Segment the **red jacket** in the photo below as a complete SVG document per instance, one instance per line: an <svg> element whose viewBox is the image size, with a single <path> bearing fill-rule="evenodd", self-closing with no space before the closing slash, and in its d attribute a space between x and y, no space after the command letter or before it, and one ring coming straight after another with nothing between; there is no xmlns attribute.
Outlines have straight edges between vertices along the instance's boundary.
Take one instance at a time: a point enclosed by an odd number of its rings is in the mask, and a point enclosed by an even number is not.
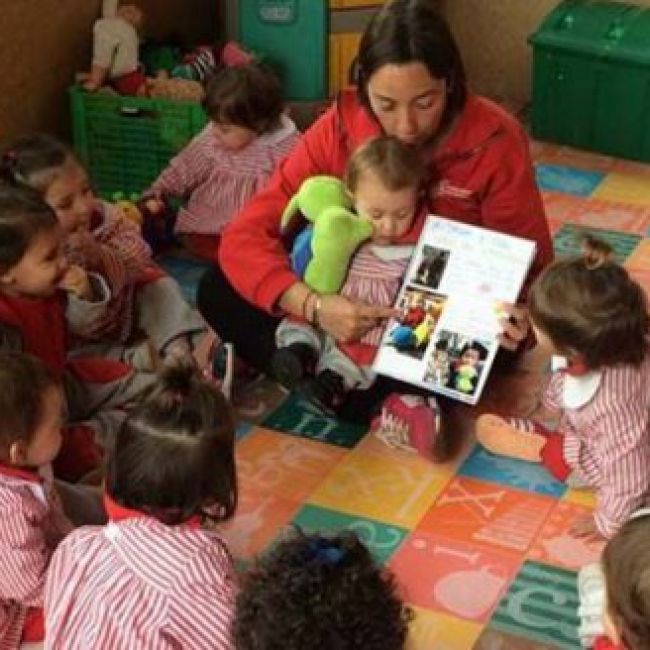
<svg viewBox="0 0 650 650"><path fill-rule="evenodd" d="M552 259L552 245L540 195L536 185L526 135L516 119L487 99L470 95L449 136L429 154L431 177L428 189L430 212L537 241L538 249L531 277ZM303 136L292 152L280 165L264 190L255 195L241 213L225 228L218 254L220 264L236 289L249 301L270 312L274 311L281 295L297 281L280 234L280 217L289 199L298 189L303 180L318 173L341 177L351 152L362 143L381 133L381 128L373 116L358 103L355 90L342 91L338 100Z"/></svg>

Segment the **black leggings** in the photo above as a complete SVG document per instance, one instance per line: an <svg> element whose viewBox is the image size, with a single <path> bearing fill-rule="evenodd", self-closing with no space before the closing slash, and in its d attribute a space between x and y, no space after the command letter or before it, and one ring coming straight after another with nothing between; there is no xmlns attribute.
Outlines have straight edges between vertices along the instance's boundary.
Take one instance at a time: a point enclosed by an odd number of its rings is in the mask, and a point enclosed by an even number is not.
<svg viewBox="0 0 650 650"><path fill-rule="evenodd" d="M213 266L206 271L200 280L197 296L198 309L208 323L221 339L233 343L238 356L248 364L271 376L270 363L271 358L276 349L275 340L275 332L280 320L257 308L243 298L232 286L219 266ZM340 411L340 418L352 422L369 423L370 419L377 413L384 399L392 392L426 394L430 394L414 386L385 377L379 376L371 388L364 391L352 391L348 396Z"/></svg>

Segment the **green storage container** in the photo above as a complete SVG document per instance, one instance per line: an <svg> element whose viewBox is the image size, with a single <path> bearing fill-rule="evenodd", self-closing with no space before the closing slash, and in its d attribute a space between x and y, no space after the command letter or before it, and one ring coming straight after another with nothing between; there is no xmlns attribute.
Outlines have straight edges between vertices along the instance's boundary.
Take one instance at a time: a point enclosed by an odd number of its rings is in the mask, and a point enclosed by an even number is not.
<svg viewBox="0 0 650 650"><path fill-rule="evenodd" d="M72 87L70 93L73 127L74 148L87 169L98 193L106 199L116 192L123 192L127 195L138 193L147 188L169 161L206 123L206 116L200 104L196 103L85 92L78 87Z"/></svg>
<svg viewBox="0 0 650 650"><path fill-rule="evenodd" d="M627 158L650 161L650 9L624 3L593 0L564 0L547 16L529 40L533 47L533 77L532 132L534 137Z"/></svg>
<svg viewBox="0 0 650 650"><path fill-rule="evenodd" d="M326 0L240 0L238 4L239 10L239 39L246 47L262 54L265 60L277 71L283 82L285 97L289 100L318 100L327 96L327 76L326 72L327 46L328 5Z"/></svg>

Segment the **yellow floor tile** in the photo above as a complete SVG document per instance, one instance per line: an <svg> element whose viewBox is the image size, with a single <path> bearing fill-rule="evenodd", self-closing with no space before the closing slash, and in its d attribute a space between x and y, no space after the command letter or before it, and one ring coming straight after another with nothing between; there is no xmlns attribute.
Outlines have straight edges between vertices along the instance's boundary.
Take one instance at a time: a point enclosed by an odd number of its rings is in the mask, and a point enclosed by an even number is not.
<svg viewBox="0 0 650 650"><path fill-rule="evenodd" d="M650 184L647 178L636 176L629 176L617 173L609 173L592 194L590 198L597 198L610 201L619 201L624 203L650 205Z"/></svg>
<svg viewBox="0 0 650 650"><path fill-rule="evenodd" d="M309 501L315 504L353 514L361 515L384 522L412 529L422 517L447 481L451 473L438 471L432 465L420 464L394 463L391 459L380 456L358 453L352 454L338 465L312 495Z"/></svg>
<svg viewBox="0 0 650 650"><path fill-rule="evenodd" d="M480 634L482 626L478 624L465 621L444 614L432 612L418 607L412 607L414 617L410 625L409 635L405 650L469 650Z"/></svg>

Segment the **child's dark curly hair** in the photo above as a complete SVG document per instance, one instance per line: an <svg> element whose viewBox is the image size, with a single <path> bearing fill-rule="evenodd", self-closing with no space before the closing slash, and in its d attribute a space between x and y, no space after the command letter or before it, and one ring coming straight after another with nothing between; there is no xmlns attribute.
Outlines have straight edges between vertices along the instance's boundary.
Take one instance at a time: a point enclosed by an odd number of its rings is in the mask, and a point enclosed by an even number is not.
<svg viewBox="0 0 650 650"><path fill-rule="evenodd" d="M308 648L328 650L398 650L404 647L410 614L397 595L393 577L375 564L367 548L353 532L343 532L332 537L298 532L278 544L252 567L244 577L237 603L234 633L237 650L304 650Z"/></svg>

